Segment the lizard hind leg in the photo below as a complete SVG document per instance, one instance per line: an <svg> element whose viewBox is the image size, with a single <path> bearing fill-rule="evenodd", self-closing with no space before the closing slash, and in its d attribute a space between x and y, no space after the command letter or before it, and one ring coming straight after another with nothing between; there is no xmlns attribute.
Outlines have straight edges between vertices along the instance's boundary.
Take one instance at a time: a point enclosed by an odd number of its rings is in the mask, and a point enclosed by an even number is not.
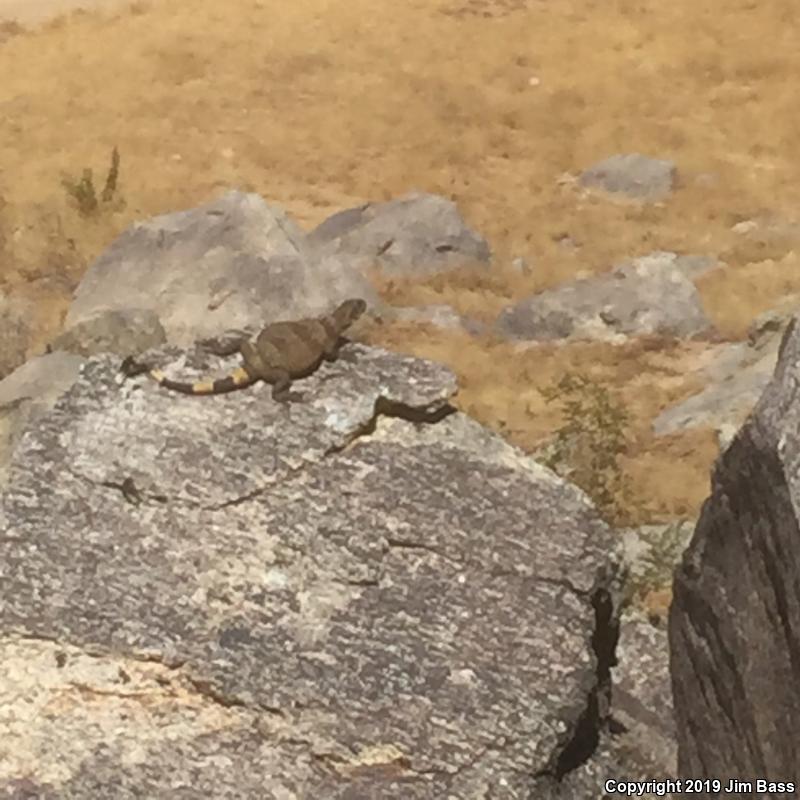
<svg viewBox="0 0 800 800"><path fill-rule="evenodd" d="M272 367L266 363L259 350L253 343L248 341L243 343L241 347L241 352L243 359L243 370L247 372L253 380L262 380L266 383L272 384L272 398L278 402L285 403L294 400L302 399L300 395L289 391L292 381L289 371Z"/></svg>
<svg viewBox="0 0 800 800"><path fill-rule="evenodd" d="M266 366L256 346L251 341L245 341L240 344L239 349L241 353L243 361L243 367L253 379L263 379L267 371Z"/></svg>

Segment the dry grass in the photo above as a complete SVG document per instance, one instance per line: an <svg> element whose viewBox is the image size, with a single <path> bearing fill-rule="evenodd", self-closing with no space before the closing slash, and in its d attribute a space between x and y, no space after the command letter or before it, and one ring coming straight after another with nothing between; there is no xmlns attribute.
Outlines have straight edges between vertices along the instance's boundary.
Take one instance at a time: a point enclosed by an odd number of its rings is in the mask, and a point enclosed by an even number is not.
<svg viewBox="0 0 800 800"><path fill-rule="evenodd" d="M581 372L610 390L629 412L631 448L625 466L632 481L632 522L688 516L696 512L708 492L708 467L718 451L713 434L705 432L655 439L650 430L650 421L661 411L696 392L703 385L684 367L704 346L700 344L672 343L656 338L642 339L619 347L595 343L522 347L484 337L476 341L465 334L445 334L429 325L390 324L370 332L370 339L384 346L449 364L459 376L458 407L480 420L528 452L543 444L562 421L557 406L546 402L540 390L556 382L566 369Z"/></svg>
<svg viewBox="0 0 800 800"><path fill-rule="evenodd" d="M767 260L735 265L709 273L698 280L698 286L702 294L707 311L723 334L733 338L743 338L754 317L766 310L780 305L781 299L788 295L800 292L800 259L791 251L779 260Z"/></svg>
<svg viewBox="0 0 800 800"><path fill-rule="evenodd" d="M113 15L77 14L55 20L34 33L9 35L0 45L0 195L7 200L0 223L6 234L0 279L7 290L33 293L44 269L73 281L111 239L135 219L198 204L230 185L255 190L309 227L341 207L418 188L450 196L493 245L496 266L487 276L468 269L418 285L384 285L392 302L449 302L465 313L488 320L508 301L657 248L690 253L726 254L732 269L707 278L701 287L710 311L727 335L740 335L752 317L798 283L793 253L756 265L730 226L766 209L789 217L800 199L793 77L800 67L792 0L710 2L641 0L537 2L533 0L410 0L406 2L304 0L283 4L251 0L160 0ZM653 413L696 388L685 374L696 346L648 342L618 348L594 345L517 350L507 344L396 326L375 335L388 343L454 364L462 379L461 406L527 447L541 440L557 423L537 387L580 364L615 390L633 409L635 444L629 465L642 502L664 515L696 512L714 449L707 436L654 442L647 429ZM642 209L580 194L559 179L615 152L636 151L676 160L682 186L666 204ZM123 209L84 219L70 205L61 185L62 174L104 169L114 144L121 152ZM535 267L531 278L522 278L506 268L512 256L525 256ZM580 247L570 252L557 241L567 233ZM62 310L53 307L50 325L57 328Z"/></svg>

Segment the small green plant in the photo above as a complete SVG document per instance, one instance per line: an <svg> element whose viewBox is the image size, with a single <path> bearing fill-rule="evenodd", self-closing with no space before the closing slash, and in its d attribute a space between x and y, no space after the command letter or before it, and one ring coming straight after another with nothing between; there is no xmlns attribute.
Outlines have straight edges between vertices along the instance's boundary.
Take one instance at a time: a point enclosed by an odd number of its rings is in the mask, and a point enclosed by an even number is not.
<svg viewBox="0 0 800 800"><path fill-rule="evenodd" d="M589 494L601 512L616 522L625 515L624 505L629 495L628 481L622 470L620 459L627 449L628 414L624 407L615 400L606 388L582 374L567 372L556 382L541 391L548 403L561 403L564 423L556 432L555 437L540 456L546 465L564 477L568 478Z"/></svg>
<svg viewBox="0 0 800 800"><path fill-rule="evenodd" d="M93 179L93 172L91 168L84 168L81 179L77 180L69 176L63 178L62 183L67 193L75 203L80 214L86 218L97 213L101 203L110 204L116 193L119 175L120 158L118 150L115 146L112 151L111 162L99 202Z"/></svg>
<svg viewBox="0 0 800 800"><path fill-rule="evenodd" d="M111 202L115 194L119 175L119 169L120 159L117 147L115 146L112 151L111 162L101 197L102 201L106 203Z"/></svg>
<svg viewBox="0 0 800 800"><path fill-rule="evenodd" d="M641 530L638 535L646 548L641 556L637 559L628 579L626 595L627 602L636 604L641 602L652 592L668 587L671 583L675 566L679 561L686 547L692 528L687 529L685 521L679 520L663 526L658 526L651 531Z"/></svg>

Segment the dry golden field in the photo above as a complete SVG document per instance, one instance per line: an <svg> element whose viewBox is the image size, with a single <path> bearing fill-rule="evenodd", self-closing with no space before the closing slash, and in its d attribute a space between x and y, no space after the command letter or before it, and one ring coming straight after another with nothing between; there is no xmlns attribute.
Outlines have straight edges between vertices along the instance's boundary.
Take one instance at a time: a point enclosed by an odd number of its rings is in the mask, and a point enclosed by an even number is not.
<svg viewBox="0 0 800 800"><path fill-rule="evenodd" d="M0 289L37 298L44 338L58 328L73 285L92 258L134 220L199 204L231 185L257 192L310 228L336 210L365 201L392 198L414 188L452 197L472 226L488 238L495 254L490 274L468 269L424 282L383 284L383 295L396 304L443 302L488 321L509 301L656 249L718 255L730 266L702 280L703 300L725 336L739 338L754 316L800 285L797 257L789 248L764 251L744 244L731 225L765 211L790 220L800 199L794 89L800 69L793 0L684 0L544 1L528 0L373 0L269 2L265 0L152 0L105 13L75 12L27 30L7 23L0 30ZM620 347L591 343L521 350L487 337L474 339L425 326L395 325L373 331L374 341L450 363L462 379L458 405L524 447L534 447L559 421L537 390L568 369L583 369L630 405L633 443L626 464L633 481L632 518L664 519L695 514L708 489L708 470L717 450L711 432L654 440L648 429L654 413L699 388L689 369L702 354L703 344L645 340ZM642 208L579 195L564 178L616 152L639 152L676 161L681 185L665 204ZM72 209L60 180L89 166L102 175L115 144L121 153L123 208L87 221ZM508 269L514 256L523 256L535 267L529 279ZM558 243L566 233L580 246L570 251Z"/></svg>

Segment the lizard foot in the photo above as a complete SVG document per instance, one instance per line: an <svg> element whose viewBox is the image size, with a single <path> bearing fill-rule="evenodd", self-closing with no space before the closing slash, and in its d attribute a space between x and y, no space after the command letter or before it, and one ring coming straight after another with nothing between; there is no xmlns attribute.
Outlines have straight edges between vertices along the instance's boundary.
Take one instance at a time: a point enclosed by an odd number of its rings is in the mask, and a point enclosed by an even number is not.
<svg viewBox="0 0 800 800"><path fill-rule="evenodd" d="M352 349L346 348L342 348L337 356L337 360L347 363L353 364L357 363L359 359L356 353L353 352Z"/></svg>

